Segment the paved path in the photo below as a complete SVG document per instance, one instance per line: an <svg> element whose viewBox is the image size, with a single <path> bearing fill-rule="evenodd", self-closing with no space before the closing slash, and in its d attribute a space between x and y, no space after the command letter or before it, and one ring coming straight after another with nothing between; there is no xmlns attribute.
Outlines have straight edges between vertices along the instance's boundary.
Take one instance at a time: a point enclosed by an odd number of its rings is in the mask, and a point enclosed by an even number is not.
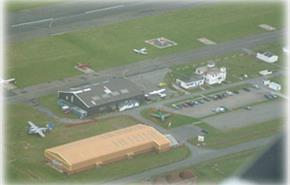
<svg viewBox="0 0 290 185"><path fill-rule="evenodd" d="M181 169L198 164L203 162L221 157L232 154L247 150L253 149L267 145L272 142L275 137L277 136L273 137L258 139L257 140L241 144L226 148L217 150L201 150L192 148L191 151L192 152L190 157L184 160L180 161L156 168L140 173L126 177L118 179L119 180L114 180L104 184L108 185L111 184L130 184L136 182L144 181L148 180L153 177L179 169Z"/></svg>

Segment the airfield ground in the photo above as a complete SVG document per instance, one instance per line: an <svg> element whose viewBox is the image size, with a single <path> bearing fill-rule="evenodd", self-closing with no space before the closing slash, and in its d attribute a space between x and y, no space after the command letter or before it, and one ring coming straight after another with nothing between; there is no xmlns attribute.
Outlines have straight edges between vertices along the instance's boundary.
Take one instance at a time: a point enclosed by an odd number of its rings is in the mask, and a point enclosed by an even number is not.
<svg viewBox="0 0 290 185"><path fill-rule="evenodd" d="M10 1L6 2L7 10L10 12L16 12L25 10L29 10L30 9L43 7L55 4L65 0L53 0L51 1L42 2L40 1L32 1L24 2L14 1Z"/></svg>
<svg viewBox="0 0 290 185"><path fill-rule="evenodd" d="M256 33L266 32L257 26L259 23L267 23L279 29L282 27L282 6L279 4L245 4L237 6L234 4L211 4L188 9L169 12L159 16L147 17L136 20L132 20L127 22L119 23L85 31L74 32L61 35L14 43L9 43L7 51L7 77L13 77L17 79L17 86L22 87L48 81L60 79L66 77L81 74L73 68L78 63L87 63L91 65L93 69L97 71L115 66L133 63L142 60L197 48L204 46L195 39L204 36L210 37L218 43L225 41L250 35ZM149 55L144 56L139 56L132 52L132 48L144 47L144 40L160 36L167 37L179 43L178 47L171 47L164 50L148 46Z"/></svg>
<svg viewBox="0 0 290 185"><path fill-rule="evenodd" d="M210 148L222 148L230 146L253 140L260 138L267 137L274 135L278 132L283 128L284 119L280 118L276 119L258 123L255 123L249 126L246 126L242 128L238 128L227 130L219 130L213 127L206 123L202 123L195 126L197 126L201 128L206 130L209 134L205 136L206 140L206 144L205 147ZM197 140L195 137L191 142L195 145L197 144Z"/></svg>
<svg viewBox="0 0 290 185"><path fill-rule="evenodd" d="M73 182L108 181L135 174L146 171L164 169L173 164L174 169L185 164L195 163L202 156L206 156L211 159L222 150L237 151L248 150L243 152L204 162L189 168L203 181L207 177L211 180L219 180L229 175L242 164L255 155L258 147L264 146L262 141L256 139L265 139L276 134L281 130L283 123L282 114L268 120L252 120L246 124L239 123L241 127L225 129L219 128L213 120L214 116L225 122L226 116L248 110L241 109L240 105L234 107L232 111L228 112L199 119L182 115L176 112L169 106L175 102L189 98L186 93L173 91L169 90L174 96L161 101L157 100L137 109L120 113L116 116L106 115L102 118L95 117L91 123L80 125L69 125L51 116L44 115L31 105L15 104L7 104L8 115L6 123L7 143L7 177L9 182L17 181L22 183ZM196 39L206 37L216 42L216 46L223 42L268 32L258 27L259 24L268 24L280 30L283 26L282 19L282 4L254 4L242 3L237 6L233 4L223 4L213 3L176 11L170 11L161 15L147 17L101 27L20 42L8 43L7 54L7 76L17 78L17 86L21 88L43 82L48 82L82 74L73 67L78 63L90 64L98 76L101 70L133 63L148 59L158 59L167 55L199 49L205 46ZM55 171L46 165L43 160L43 150L46 148L132 125L142 123L151 125L165 133L170 133L186 145L161 154L152 153L142 155L130 160L123 161L68 177ZM222 56L211 57L218 66L223 65L228 68L228 75L227 82L217 86L206 86L202 89L190 91L197 98L199 92L205 94L217 87L224 87L232 85L228 90L240 89L250 85L239 78L241 74L248 74L248 79L257 79L259 70L269 69L275 72L284 71L282 61L284 57L281 50L283 43L279 40L269 44L261 45ZM145 89L155 89L169 70L180 70L179 72L186 74L192 73L192 69L198 65L206 64L210 58L200 57L204 59L193 61L188 65L180 65L151 72L139 74L137 69L131 72L138 73L127 77L141 85ZM70 116L66 117L61 113L56 104L56 95L51 92L47 93L39 92L37 87L25 96L26 88L22 89L18 98L29 103L29 94L34 98L39 98L40 105L47 108L58 117L75 118ZM34 136L27 135L25 130L28 119L40 124L52 122L57 126L45 139ZM149 116L149 109L158 107L172 109L174 113L170 120L172 124L172 129L166 129L167 125ZM268 50L280 56L281 60L274 64L267 64L257 60L252 54L261 50ZM174 41L179 45L163 49L156 48L145 43L145 40L162 36ZM200 134L202 129L207 130L206 146L197 146L195 137ZM253 107L252 114L256 111L255 106L267 105L267 112L272 103L276 103L278 99L271 101L264 101L246 102ZM149 55L138 55L132 52L133 48L146 47ZM62 85L73 83L73 80L56 82ZM247 147L247 142L256 142L255 148ZM215 171L211 166L216 164L220 171ZM282 78L274 76L274 80L282 82ZM230 82L241 83L235 86ZM243 143L245 148L237 145ZM88 80L85 76L82 82ZM37 96L31 92L37 92Z"/></svg>
<svg viewBox="0 0 290 185"><path fill-rule="evenodd" d="M159 176L152 179L153 183L151 184L156 184L153 182L159 183L155 182L158 180L162 180L166 182L166 176L170 175L174 176L178 175L181 171L188 170L192 172L194 178L188 181L185 181L184 183L191 182L193 179L195 183L200 184L208 183L210 184L214 183L218 183L227 178L233 175L235 175L237 167L239 168L241 167L245 167L245 164L247 164L254 160L259 154L260 150L256 149L252 149L252 150L243 151L241 152L229 155L212 160L201 163L196 165L168 173L169 174ZM177 183L179 182L183 183L184 182L182 181L175 182Z"/></svg>
<svg viewBox="0 0 290 185"><path fill-rule="evenodd" d="M79 125L68 127L61 123L58 123L54 120L41 114L31 107L26 105L18 105L10 105L7 110L9 113L7 121L12 124L6 125L7 137L7 150L8 148L7 163L8 167L7 172L7 177L10 182L58 182L63 181L68 182L66 176L50 168L43 160L43 155L44 149L95 135L139 123L140 122L129 117L120 116L101 120L96 120L96 122L83 125ZM181 147L167 152L158 154L153 152L149 154L138 156L131 160L118 162L114 164L108 165L98 169L78 174L71 176L69 181L74 182L77 178L78 182L85 181L103 181L137 173L155 167L183 159L189 155L189 150L185 147ZM40 125L44 125L49 122L53 122L56 126L55 129L48 133L45 139L39 137L34 135L27 135L25 130L27 122L23 120L30 120Z"/></svg>
<svg viewBox="0 0 290 185"><path fill-rule="evenodd" d="M172 73L169 73L169 80L165 80L169 83L174 83L176 76L181 75L186 76L190 76L196 68L200 66L207 65L208 61L211 60L215 62L217 67L225 66L227 69L227 82L235 82L239 81L243 79L242 75L247 74L249 78L253 78L259 76L259 71L267 69L274 72L283 69L285 64L283 63L284 55L281 49L283 46L282 42L274 42L274 43L262 45L252 49L247 49L247 51L252 53L247 53L241 50L240 52L228 54L228 55L211 58L206 60L194 61L191 64L172 66L171 69ZM257 51L270 51L274 53L279 56L278 62L271 64L258 60L255 55ZM205 85L201 88L196 88L187 91L192 92L197 92L201 90L210 88L215 86L209 86Z"/></svg>
<svg viewBox="0 0 290 185"><path fill-rule="evenodd" d="M155 112L159 110L154 109L150 108L152 109L146 109L141 112L141 113L145 118L150 120L164 128L168 129L177 127L182 126L188 124L192 124L200 121L199 119L188 116L180 115L181 114L170 113L171 115L166 120L162 121L159 119L151 116L150 114ZM170 123L172 123L170 127L167 125Z"/></svg>

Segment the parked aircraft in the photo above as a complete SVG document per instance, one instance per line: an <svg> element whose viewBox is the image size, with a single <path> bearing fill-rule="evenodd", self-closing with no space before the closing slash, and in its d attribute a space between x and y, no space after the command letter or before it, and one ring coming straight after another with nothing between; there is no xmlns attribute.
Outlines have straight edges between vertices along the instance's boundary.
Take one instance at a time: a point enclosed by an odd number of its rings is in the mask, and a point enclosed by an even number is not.
<svg viewBox="0 0 290 185"><path fill-rule="evenodd" d="M150 95L157 95L161 97L162 98L166 97L167 96L166 93L163 93L167 90L165 89L161 89L154 91L150 92L144 96L148 96L147 97Z"/></svg>
<svg viewBox="0 0 290 185"><path fill-rule="evenodd" d="M166 121L164 120L169 117L171 114L159 111L149 114L153 117L157 118L162 121Z"/></svg>
<svg viewBox="0 0 290 185"><path fill-rule="evenodd" d="M140 103L136 101L130 100L129 100L125 102L121 104L120 103L118 107L120 112L130 109L140 106Z"/></svg>
<svg viewBox="0 0 290 185"><path fill-rule="evenodd" d="M142 48L140 49L133 49L134 52L138 54L141 54L146 55L147 53L147 49L146 48Z"/></svg>
<svg viewBox="0 0 290 185"><path fill-rule="evenodd" d="M0 84L7 84L16 83L16 79L14 78L12 78L10 79L5 80L3 79L0 80Z"/></svg>
<svg viewBox="0 0 290 185"><path fill-rule="evenodd" d="M45 133L53 129L53 125L50 123L45 126L47 127L40 127L36 126L33 122L29 121L28 122L28 134L37 134L44 138L45 137Z"/></svg>
<svg viewBox="0 0 290 185"><path fill-rule="evenodd" d="M89 64L79 63L76 65L78 68L86 69L84 68L90 68L90 65Z"/></svg>

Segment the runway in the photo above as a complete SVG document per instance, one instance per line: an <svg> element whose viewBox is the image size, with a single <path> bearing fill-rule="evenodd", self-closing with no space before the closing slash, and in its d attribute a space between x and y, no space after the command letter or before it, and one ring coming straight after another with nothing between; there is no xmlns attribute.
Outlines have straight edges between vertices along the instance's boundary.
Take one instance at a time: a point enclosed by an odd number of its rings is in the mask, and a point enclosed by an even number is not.
<svg viewBox="0 0 290 185"><path fill-rule="evenodd" d="M96 27L138 18L160 14L170 11L184 8L188 8L197 4L201 4L201 0L174 2L142 1L131 1L127 2L121 1L112 2L100 1L82 2L75 0L67 2L61 3L45 7L20 11L21 12L9 13L7 15L6 25L8 36L7 34L8 41L21 41L39 37L43 37L53 35L57 35L85 28Z"/></svg>

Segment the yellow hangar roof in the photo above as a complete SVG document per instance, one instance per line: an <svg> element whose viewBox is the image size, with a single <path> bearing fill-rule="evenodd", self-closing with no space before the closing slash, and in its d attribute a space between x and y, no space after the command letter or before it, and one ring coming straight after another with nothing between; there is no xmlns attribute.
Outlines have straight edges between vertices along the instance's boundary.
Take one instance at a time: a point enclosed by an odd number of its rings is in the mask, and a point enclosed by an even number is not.
<svg viewBox="0 0 290 185"><path fill-rule="evenodd" d="M139 147L148 144L154 144L158 146L170 144L170 142L167 138L152 127L140 124L133 126L91 137L73 142L55 147L51 148L45 150L45 153L50 154L56 155L66 162L69 165L77 164L78 163L89 160L99 158L110 155L120 153L125 153L134 148L137 152Z"/></svg>

